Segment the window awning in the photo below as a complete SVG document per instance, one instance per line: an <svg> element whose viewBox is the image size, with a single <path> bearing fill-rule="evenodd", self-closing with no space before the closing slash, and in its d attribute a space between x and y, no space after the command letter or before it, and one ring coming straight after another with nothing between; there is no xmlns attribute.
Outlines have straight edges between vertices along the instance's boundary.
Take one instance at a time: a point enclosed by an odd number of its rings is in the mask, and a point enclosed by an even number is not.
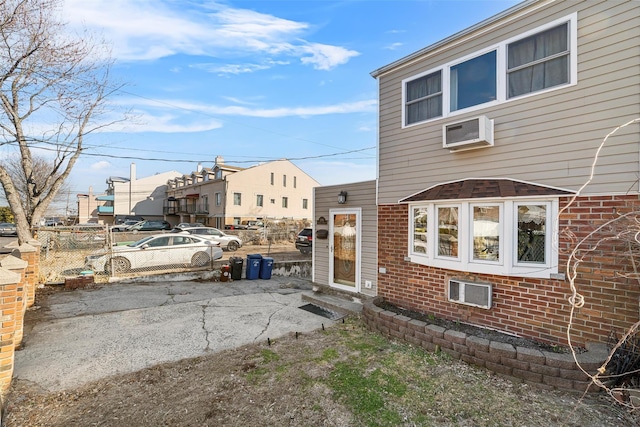
<svg viewBox="0 0 640 427"><path fill-rule="evenodd" d="M465 179L436 185L400 200L399 203L406 203L422 201L449 200L465 199L488 198L503 198L524 197L547 196L567 196L575 194L575 192L558 188L509 179Z"/></svg>
<svg viewBox="0 0 640 427"><path fill-rule="evenodd" d="M114 195L103 195L95 198L95 200L100 201L114 201Z"/></svg>

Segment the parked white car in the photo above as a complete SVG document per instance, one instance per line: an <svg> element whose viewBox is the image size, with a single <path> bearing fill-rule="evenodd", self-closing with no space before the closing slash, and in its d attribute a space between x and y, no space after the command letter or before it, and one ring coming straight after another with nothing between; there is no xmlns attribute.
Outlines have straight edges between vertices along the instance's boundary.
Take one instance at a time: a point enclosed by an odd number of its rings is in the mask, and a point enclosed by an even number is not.
<svg viewBox="0 0 640 427"><path fill-rule="evenodd" d="M230 251L235 251L244 244L241 239L233 235L228 235L216 228L208 227L176 227L170 233L178 233L196 235L219 243L221 247L228 249Z"/></svg>
<svg viewBox="0 0 640 427"><path fill-rule="evenodd" d="M85 269L108 273L112 272L119 273L137 269L176 266L187 266L200 267L205 266L214 260L222 258L223 253L218 243L198 236L161 234L149 236L125 246L115 246L108 249L99 251L86 257L85 262Z"/></svg>

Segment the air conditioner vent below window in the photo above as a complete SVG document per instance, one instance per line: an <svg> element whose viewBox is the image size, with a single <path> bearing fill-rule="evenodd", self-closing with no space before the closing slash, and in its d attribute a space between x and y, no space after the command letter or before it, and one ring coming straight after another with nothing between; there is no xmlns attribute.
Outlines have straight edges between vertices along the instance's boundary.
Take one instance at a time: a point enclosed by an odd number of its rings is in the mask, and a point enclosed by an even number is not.
<svg viewBox="0 0 640 427"><path fill-rule="evenodd" d="M453 151L459 151L489 146L493 146L494 142L493 135L493 120L489 119L485 116L479 116L474 118L443 125L443 147Z"/></svg>
<svg viewBox="0 0 640 427"><path fill-rule="evenodd" d="M488 309L492 307L492 285L488 283L482 283L468 282L455 279L450 279L448 283L448 300L459 303L474 306Z"/></svg>

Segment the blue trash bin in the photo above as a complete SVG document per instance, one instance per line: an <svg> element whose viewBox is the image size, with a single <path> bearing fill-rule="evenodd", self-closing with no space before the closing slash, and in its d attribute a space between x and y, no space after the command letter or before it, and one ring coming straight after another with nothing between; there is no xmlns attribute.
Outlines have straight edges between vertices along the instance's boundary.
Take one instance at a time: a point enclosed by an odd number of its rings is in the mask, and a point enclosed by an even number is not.
<svg viewBox="0 0 640 427"><path fill-rule="evenodd" d="M245 277L250 280L258 279L260 274L260 269L262 257L260 254L248 254L247 257L247 261Z"/></svg>
<svg viewBox="0 0 640 427"><path fill-rule="evenodd" d="M263 257L261 261L260 271L259 276L260 279L270 279L272 274L273 262L274 262L273 258L267 257Z"/></svg>

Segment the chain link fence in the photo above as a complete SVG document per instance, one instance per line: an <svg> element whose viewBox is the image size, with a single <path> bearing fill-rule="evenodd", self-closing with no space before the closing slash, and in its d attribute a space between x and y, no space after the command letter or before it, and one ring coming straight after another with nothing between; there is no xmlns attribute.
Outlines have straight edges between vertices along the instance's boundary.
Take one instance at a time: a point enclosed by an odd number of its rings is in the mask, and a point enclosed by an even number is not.
<svg viewBox="0 0 640 427"><path fill-rule="evenodd" d="M96 282L107 282L110 277L139 276L169 272L185 272L216 268L215 261L223 256L219 247L186 242L188 235L154 231L112 232L107 225L80 225L76 226L41 227L33 231L34 235L41 244L40 283L59 283L70 277L76 277L83 274L93 274ZM293 242L299 230L305 227L305 222L289 221L271 222L257 229L235 230L224 230L225 234L238 236L244 244L263 245L281 242ZM145 238L160 235L167 235L169 248L149 247L142 249L130 246Z"/></svg>
<svg viewBox="0 0 640 427"><path fill-rule="evenodd" d="M63 282L66 277L77 276L84 270L85 258L91 253L109 246L109 234L107 226L90 226L48 227L40 227L34 231L34 237L41 243L40 282L45 283Z"/></svg>

